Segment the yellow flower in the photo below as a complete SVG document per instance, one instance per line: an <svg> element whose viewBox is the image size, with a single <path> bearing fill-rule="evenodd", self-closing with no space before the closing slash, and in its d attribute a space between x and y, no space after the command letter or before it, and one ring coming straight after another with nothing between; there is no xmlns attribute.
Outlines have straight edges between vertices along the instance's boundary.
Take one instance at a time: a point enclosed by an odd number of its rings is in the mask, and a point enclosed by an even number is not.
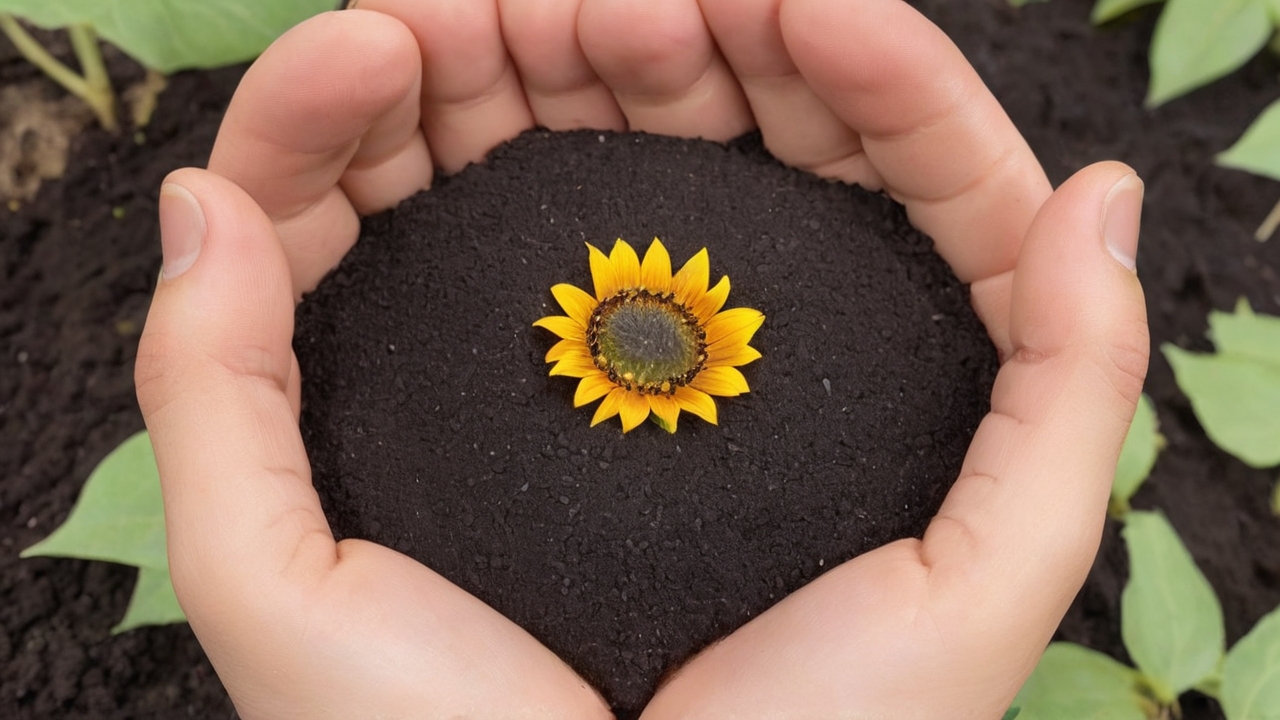
<svg viewBox="0 0 1280 720"><path fill-rule="evenodd" d="M546 362L555 364L549 374L581 378L573 400L576 408L603 398L593 417L592 426L619 414L624 432L630 431L652 414L660 425L674 434L681 409L716 425L718 412L711 395L733 397L749 391L748 384L737 367L757 359L761 354L747 344L765 319L757 309L736 308L720 312L731 288L727 275L709 290L709 255L704 247L673 275L669 255L656 237L641 262L632 247L619 238L608 256L588 243L595 296L569 284L557 284L550 290L567 315L543 317L533 324L551 331L562 339L546 354Z"/></svg>

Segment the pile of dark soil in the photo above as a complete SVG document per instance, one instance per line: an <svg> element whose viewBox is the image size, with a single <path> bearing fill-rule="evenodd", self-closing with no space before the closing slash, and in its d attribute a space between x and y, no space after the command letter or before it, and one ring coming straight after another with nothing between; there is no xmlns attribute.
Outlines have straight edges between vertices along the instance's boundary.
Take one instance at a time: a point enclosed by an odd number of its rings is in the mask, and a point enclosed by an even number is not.
<svg viewBox="0 0 1280 720"><path fill-rule="evenodd" d="M988 401L996 356L960 285L898 206L885 198L788 169L770 158L755 138L733 147L657 136L528 132L478 164L366 224L360 243L300 306L294 344L304 378L302 427L317 485L336 534L378 541L417 558L526 628L601 689L622 717L638 715L663 674L697 649L734 629L827 569L886 542L921 533L955 475ZM752 344L765 356L745 369L752 393L722 402L718 428L686 415L675 437L649 423L623 437L617 422L591 429L589 411L571 408L576 380L548 377L543 357L556 338L530 324L543 315L562 314L548 290L557 281L592 288L584 241L607 248L621 235L643 250L657 234L678 264L706 245L715 277L727 272L733 283L729 306L748 305L768 316Z"/></svg>
<svg viewBox="0 0 1280 720"><path fill-rule="evenodd" d="M64 520L88 472L110 449L142 426L131 386L133 350L160 261L155 218L155 191L166 170L204 161L237 72L176 75L142 146L90 129L76 141L65 178L46 183L33 203L0 212L0 460L0 716L18 718L226 718L235 714L187 627L151 628L112 637L107 633L127 605L134 573L116 566L68 560L19 560L16 554ZM1261 312L1280 315L1280 240L1258 245L1250 235L1280 194L1273 182L1213 166L1213 155L1229 146L1275 96L1280 63L1266 53L1234 75L1152 112L1141 108L1147 80L1146 54L1157 7L1099 31L1087 23L1092 0L1054 0L1013 11L1004 0L914 0L958 42L1024 133L1056 183L1089 162L1115 157L1136 166L1148 184L1139 272L1148 294L1153 342L1207 350L1205 316L1210 308L1230 309L1242 294ZM1280 602L1280 521L1266 511L1274 472L1252 470L1215 448L1205 437L1158 352L1147 383L1169 444L1134 505L1166 512L1222 599L1231 643ZM1127 660L1119 634L1119 594L1128 570L1115 526L1109 528L1099 561L1058 635ZM676 438L661 437L647 426L611 443L628 449L672 439L686 450L697 434L715 439L775 406L764 397L779 356L775 349L748 371L755 393L722 405L722 429L687 417ZM733 304L764 306L769 287L712 247L713 270L730 274L735 284ZM567 250L547 282L586 282L584 264L579 246ZM38 76L0 42L0 83L29 82ZM1192 696L1183 703L1184 719L1222 719L1213 702ZM623 233L643 248L654 229L606 227L593 238L603 244ZM509 322L533 360L544 346L522 316ZM562 431L585 431L587 411L566 412L555 421ZM544 394L567 402L567 386L537 375ZM778 342L780 314L771 310L760 341ZM623 501L644 502L642 483L616 486ZM673 253L678 259L702 244L694 232ZM558 490L574 506L578 494L603 485ZM616 426L595 430L588 440L616 433ZM787 567L782 585L796 582Z"/></svg>

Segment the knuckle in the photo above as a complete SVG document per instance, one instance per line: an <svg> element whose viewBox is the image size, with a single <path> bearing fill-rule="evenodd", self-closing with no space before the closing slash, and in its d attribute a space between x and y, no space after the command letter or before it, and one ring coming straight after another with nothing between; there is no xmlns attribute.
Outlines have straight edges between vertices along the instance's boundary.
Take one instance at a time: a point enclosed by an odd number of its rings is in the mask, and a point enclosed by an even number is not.
<svg viewBox="0 0 1280 720"><path fill-rule="evenodd" d="M263 344L254 342L244 342L236 344L229 344L219 349L219 357L213 358L230 376L262 381L283 392L287 389L287 383L292 364L292 354L279 352Z"/></svg>
<svg viewBox="0 0 1280 720"><path fill-rule="evenodd" d="M144 332L139 342L134 371L135 389L140 408L145 416L154 415L174 398L179 388L179 383L175 375L174 366L178 350L176 337L169 333L149 330Z"/></svg>
<svg viewBox="0 0 1280 720"><path fill-rule="evenodd" d="M1145 381L1149 360L1150 345L1147 319L1144 317L1121 326L1108 341L1105 347L1103 371L1118 395L1131 405L1137 402Z"/></svg>

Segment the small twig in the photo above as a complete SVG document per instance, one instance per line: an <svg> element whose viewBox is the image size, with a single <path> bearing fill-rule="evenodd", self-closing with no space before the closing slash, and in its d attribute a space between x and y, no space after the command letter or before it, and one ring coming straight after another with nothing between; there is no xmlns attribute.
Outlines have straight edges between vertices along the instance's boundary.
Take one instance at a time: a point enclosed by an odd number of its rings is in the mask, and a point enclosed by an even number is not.
<svg viewBox="0 0 1280 720"><path fill-rule="evenodd" d="M39 68L62 87L83 100L93 109L103 127L114 132L118 127L115 118L113 98L108 80L106 89L108 102L103 103L100 89L92 87L88 81L54 57L27 32L12 15L0 12L0 29L13 43L23 57ZM97 67L106 76L95 41L93 52L97 57ZM74 32L72 38L78 56L81 51ZM85 64L85 59L81 56L81 62Z"/></svg>
<svg viewBox="0 0 1280 720"><path fill-rule="evenodd" d="M1255 239L1260 242L1265 242L1273 235L1280 226L1280 201L1273 208L1255 233Z"/></svg>

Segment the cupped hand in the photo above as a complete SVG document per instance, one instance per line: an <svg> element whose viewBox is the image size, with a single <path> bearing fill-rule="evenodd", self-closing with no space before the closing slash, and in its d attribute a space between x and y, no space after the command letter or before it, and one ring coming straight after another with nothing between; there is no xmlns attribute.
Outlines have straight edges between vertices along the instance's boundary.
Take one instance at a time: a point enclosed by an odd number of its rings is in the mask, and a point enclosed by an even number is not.
<svg viewBox="0 0 1280 720"><path fill-rule="evenodd" d="M227 113L207 170L174 172L160 193L165 266L138 355L138 393L161 467L174 586L202 643L244 717L608 717L608 711L587 685L522 630L426 568L390 550L363 541L334 542L316 497L297 425L300 375L290 347L294 302L340 260L358 235L358 216L390 206L532 126L632 130L725 140L758 126L770 151L791 165L891 194L966 284L1003 361L991 401L955 485L923 538L899 541L837 567L698 656L659 691L644 718L998 718L1032 668L1086 573L1099 540L1112 470L1145 374L1148 346L1141 290L1133 274L1142 184L1128 168L1108 162L1087 168L1054 192L1021 136L963 57L941 32L900 0L362 0L359 9L317 16L281 38L247 73Z"/></svg>

